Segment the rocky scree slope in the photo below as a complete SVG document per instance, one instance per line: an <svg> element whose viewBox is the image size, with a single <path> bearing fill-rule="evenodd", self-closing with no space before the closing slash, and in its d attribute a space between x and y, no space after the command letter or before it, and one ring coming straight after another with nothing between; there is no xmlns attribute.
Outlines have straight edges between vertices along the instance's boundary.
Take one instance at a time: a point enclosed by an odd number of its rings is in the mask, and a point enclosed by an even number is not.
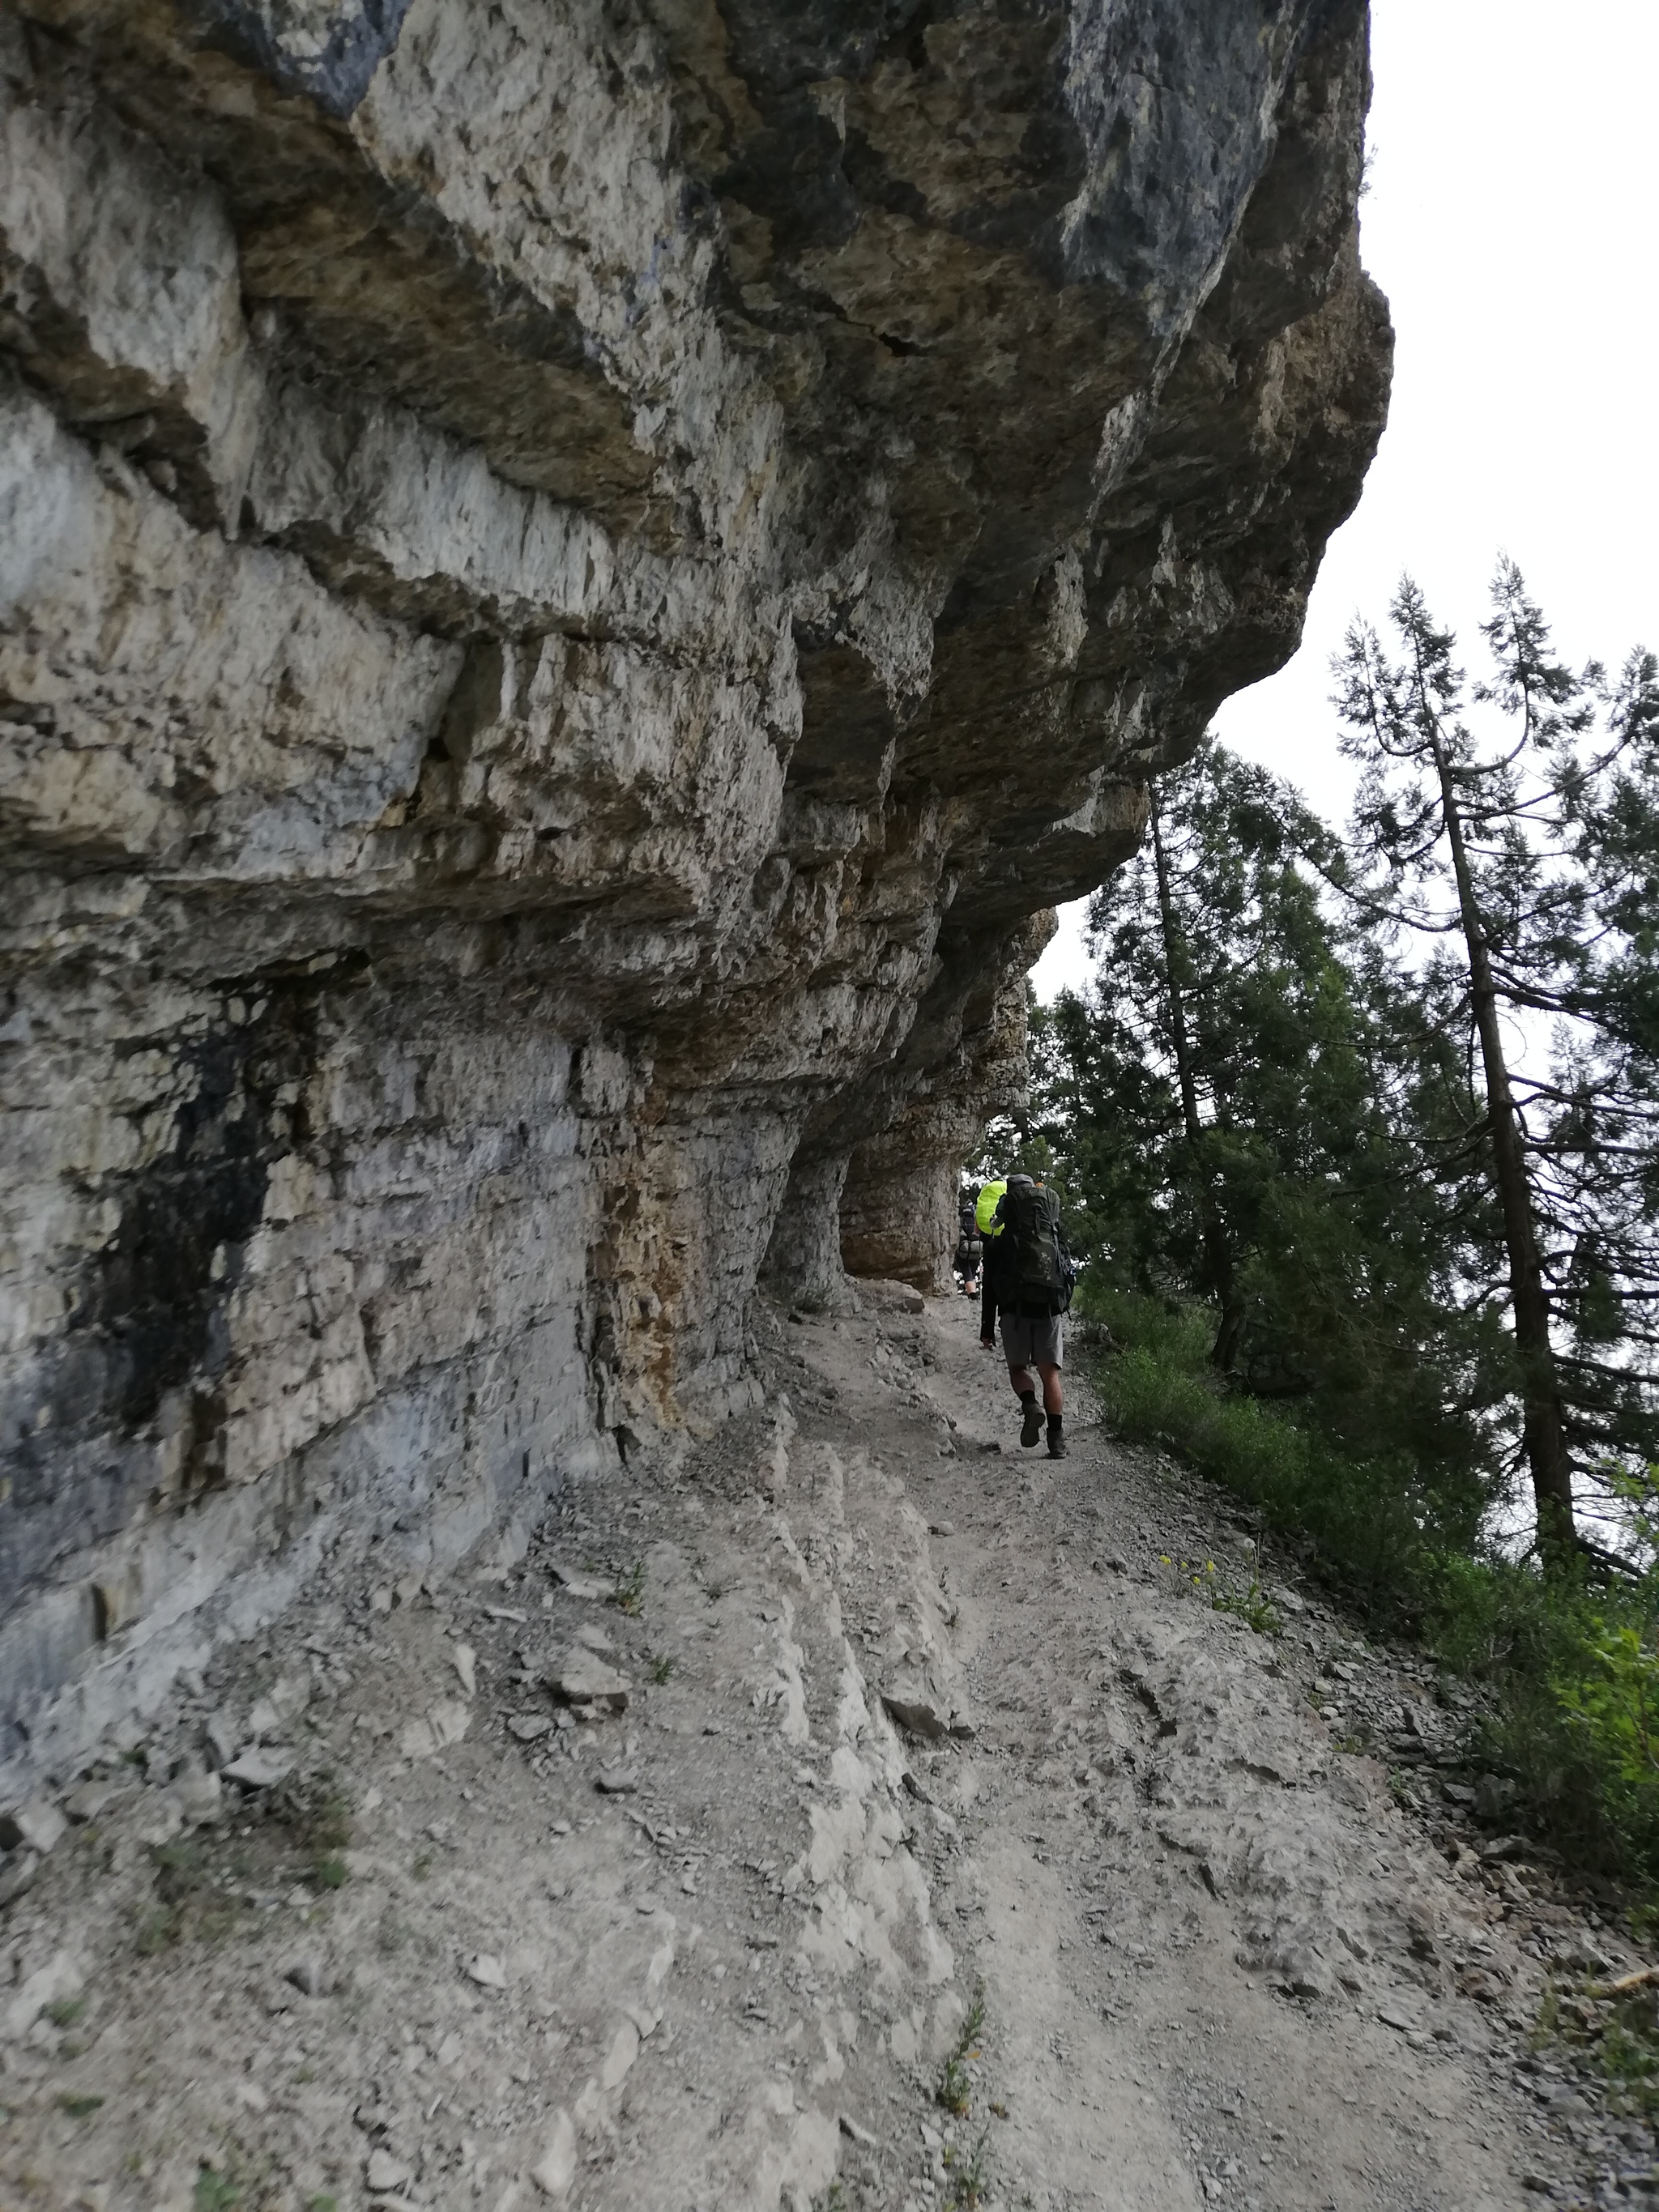
<svg viewBox="0 0 1659 2212"><path fill-rule="evenodd" d="M0 729L4 1505L0 1506L0 1801L377 1534L440 1566L662 1424L704 1423L753 1400L747 1315L756 1279L837 1295L843 1266L927 1280L948 1249L954 1160L1020 1079L1023 978L1054 902L1093 886L1134 843L1148 777L1191 744L1218 700L1289 653L1325 538L1353 503L1385 410L1389 330L1356 253L1367 21L1356 0L898 0L854 6L370 0L15 0L0 25Z"/></svg>

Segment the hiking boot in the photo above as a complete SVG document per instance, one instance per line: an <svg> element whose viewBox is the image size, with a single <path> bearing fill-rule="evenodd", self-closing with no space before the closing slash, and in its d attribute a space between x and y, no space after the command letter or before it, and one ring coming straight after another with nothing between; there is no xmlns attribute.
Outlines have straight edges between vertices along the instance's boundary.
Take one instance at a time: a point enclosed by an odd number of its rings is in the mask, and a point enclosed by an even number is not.
<svg viewBox="0 0 1659 2212"><path fill-rule="evenodd" d="M1037 1443L1042 1433L1043 1417L1036 1399L1033 1396L1024 1401L1024 1415L1020 1439L1023 1446L1029 1448Z"/></svg>

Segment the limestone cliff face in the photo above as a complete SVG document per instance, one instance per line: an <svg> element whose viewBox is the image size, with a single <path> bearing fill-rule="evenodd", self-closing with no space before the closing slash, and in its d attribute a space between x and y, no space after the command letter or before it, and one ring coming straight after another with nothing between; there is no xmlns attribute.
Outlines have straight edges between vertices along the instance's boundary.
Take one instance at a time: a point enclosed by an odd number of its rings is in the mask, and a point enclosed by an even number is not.
<svg viewBox="0 0 1659 2212"><path fill-rule="evenodd" d="M15 0L0 19L0 776L5 1486L0 1509L0 1779L53 1757L214 1637L269 1613L325 1554L395 1532L413 1555L450 1559L574 1469L613 1465L650 1423L707 1420L747 1395L745 1309L758 1277L830 1289L842 1265L926 1279L947 1247L953 1164L1019 1079L1024 975L1053 904L1095 885L1138 837L1146 778L1190 746L1218 700L1288 655L1326 536L1354 502L1385 409L1389 326L1356 257L1366 16L1353 0Z"/></svg>

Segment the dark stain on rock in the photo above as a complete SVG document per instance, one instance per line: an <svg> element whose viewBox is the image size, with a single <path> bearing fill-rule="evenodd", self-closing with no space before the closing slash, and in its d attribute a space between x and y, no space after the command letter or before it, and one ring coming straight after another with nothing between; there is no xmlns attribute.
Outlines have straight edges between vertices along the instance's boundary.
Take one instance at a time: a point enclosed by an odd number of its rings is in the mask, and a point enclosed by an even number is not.
<svg viewBox="0 0 1659 2212"><path fill-rule="evenodd" d="M202 1030L173 1041L175 1064L191 1071L190 1095L176 1111L168 1146L144 1168L106 1177L101 1194L119 1210L109 1242L86 1261L57 1357L38 1371L27 1401L6 1409L10 1502L0 1525L0 1607L64 1553L118 1531L156 1477L155 1443L165 1430L177 1440L175 1491L181 1503L223 1480L225 1405L222 1379L230 1358L228 1311L247 1241L261 1219L272 1162L305 1143L304 1086L315 1061L319 998L362 976L367 959L356 954L317 975L273 970L223 983L221 1015ZM78 1479L62 1480L66 1455Z"/></svg>

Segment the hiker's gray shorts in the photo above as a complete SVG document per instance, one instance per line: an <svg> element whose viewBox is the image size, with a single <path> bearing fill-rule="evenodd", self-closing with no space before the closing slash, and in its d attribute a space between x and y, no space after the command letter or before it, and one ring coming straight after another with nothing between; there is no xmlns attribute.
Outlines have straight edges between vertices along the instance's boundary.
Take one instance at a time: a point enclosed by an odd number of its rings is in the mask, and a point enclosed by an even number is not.
<svg viewBox="0 0 1659 2212"><path fill-rule="evenodd" d="M1027 1318L1005 1311L999 1316L1004 1352L1010 1368L1051 1365L1057 1368L1063 1367L1063 1334L1061 1316Z"/></svg>

